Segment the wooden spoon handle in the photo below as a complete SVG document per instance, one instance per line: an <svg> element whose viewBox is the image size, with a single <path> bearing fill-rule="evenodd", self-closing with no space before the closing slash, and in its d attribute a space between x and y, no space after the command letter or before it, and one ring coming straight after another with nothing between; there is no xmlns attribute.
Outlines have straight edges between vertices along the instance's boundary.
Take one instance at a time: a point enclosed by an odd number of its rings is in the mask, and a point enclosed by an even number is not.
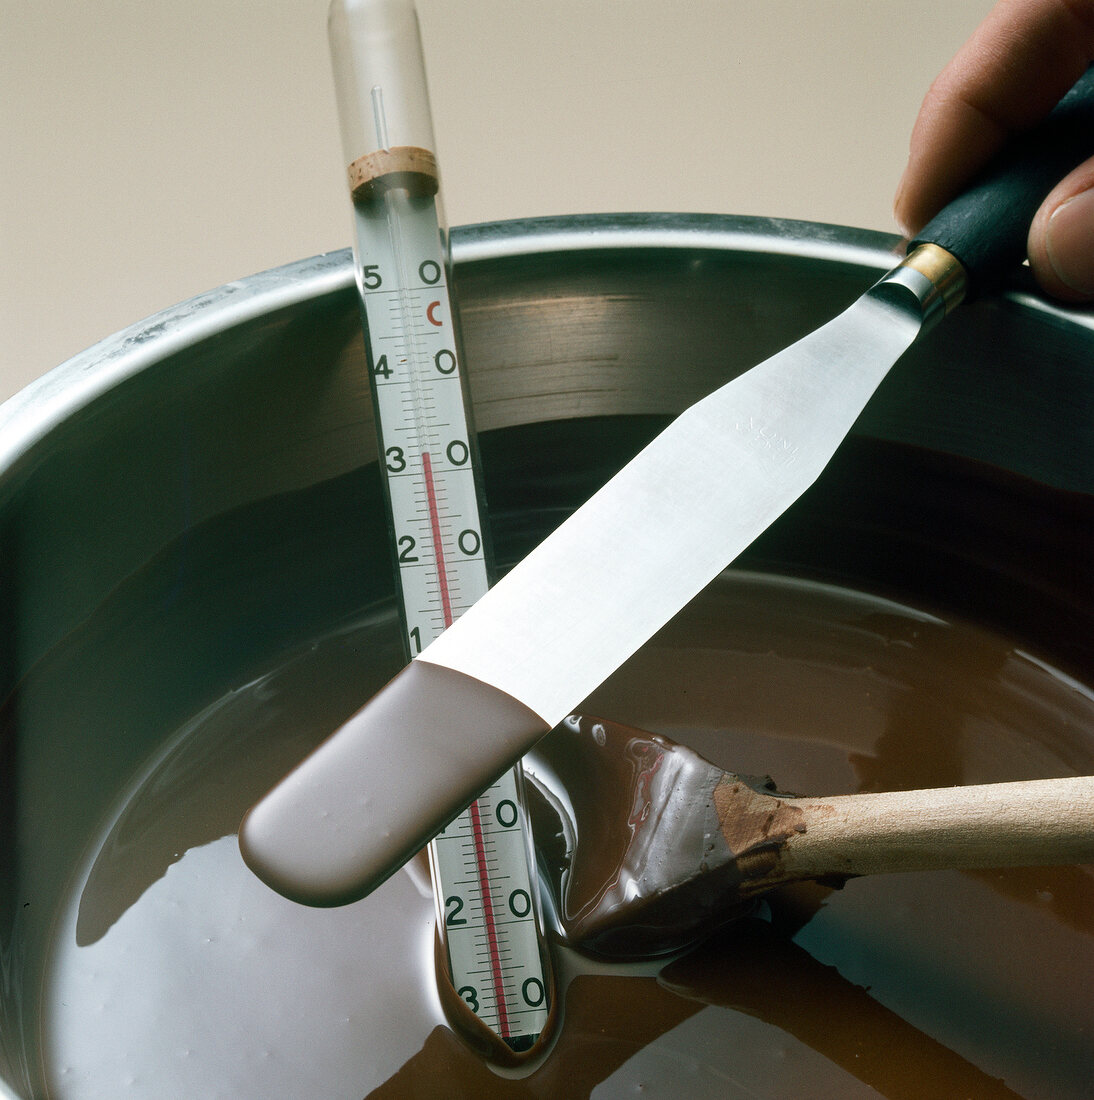
<svg viewBox="0 0 1094 1100"><path fill-rule="evenodd" d="M801 809L803 831L796 829L786 840L779 862L787 880L835 875L860 875L904 871L1082 863L1094 861L1094 776L1089 776L898 792L781 800L789 807Z"/></svg>

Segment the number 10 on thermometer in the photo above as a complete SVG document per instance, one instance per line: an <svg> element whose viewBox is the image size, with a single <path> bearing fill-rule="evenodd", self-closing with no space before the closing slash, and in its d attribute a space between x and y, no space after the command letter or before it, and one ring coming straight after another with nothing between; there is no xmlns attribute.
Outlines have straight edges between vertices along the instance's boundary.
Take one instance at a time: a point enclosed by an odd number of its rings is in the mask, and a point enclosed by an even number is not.
<svg viewBox="0 0 1094 1100"><path fill-rule="evenodd" d="M355 215L355 258L370 376L409 658L422 650L488 589L489 573L475 467L475 448L465 401L457 335L448 291L447 252L424 71L415 10L410 0L335 0L330 11L330 32L337 93ZM496 783L430 844L434 891L454 989L474 1013L514 1050L529 1049L546 1026L549 992L530 833L524 815L519 765Z"/></svg>

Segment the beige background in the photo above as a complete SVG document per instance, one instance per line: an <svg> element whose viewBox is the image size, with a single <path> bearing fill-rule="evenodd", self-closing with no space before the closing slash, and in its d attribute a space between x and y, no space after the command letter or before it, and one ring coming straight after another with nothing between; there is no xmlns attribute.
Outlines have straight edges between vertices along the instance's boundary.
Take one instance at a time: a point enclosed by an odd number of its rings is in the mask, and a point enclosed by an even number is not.
<svg viewBox="0 0 1094 1100"><path fill-rule="evenodd" d="M992 5L990 0L514 0L419 0L449 221L453 224L542 214L634 210L697 211L772 215L892 230L890 203L920 99L930 80ZM349 244L349 209L343 183L325 34L327 0L71 0L59 3L0 1L0 400L93 342L159 309L240 276Z"/></svg>

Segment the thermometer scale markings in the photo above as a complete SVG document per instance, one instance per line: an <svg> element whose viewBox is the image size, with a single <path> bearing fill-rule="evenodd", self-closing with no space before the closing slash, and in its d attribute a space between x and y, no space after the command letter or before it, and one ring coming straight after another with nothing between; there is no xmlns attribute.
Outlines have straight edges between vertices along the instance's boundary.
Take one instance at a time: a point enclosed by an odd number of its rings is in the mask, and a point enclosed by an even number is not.
<svg viewBox="0 0 1094 1100"><path fill-rule="evenodd" d="M393 188L380 199L355 204L359 256L359 285L365 312L372 389L394 531L401 597L410 653L419 652L488 589L488 579L467 419L440 252L440 235L434 200ZM527 837L522 826L518 773L508 772L434 840L429 851L454 988L481 1020L514 1046L528 1046L544 1028L548 1009Z"/></svg>
<svg viewBox="0 0 1094 1100"><path fill-rule="evenodd" d="M499 1033L504 1037L511 1033L506 1009L503 972L498 942L497 928L492 903L490 877L486 857L486 846L483 833L480 808L477 803L472 803L468 810L475 838L475 853L486 932L489 945L491 976L495 993Z"/></svg>
<svg viewBox="0 0 1094 1100"><path fill-rule="evenodd" d="M414 658L487 591L490 582L474 465L474 449L458 359L458 343L447 278L447 252L424 61L414 0L331 0L328 25L343 150L354 218L354 266L362 313L368 371L407 656ZM523 816L520 764L504 775L429 845L438 923L455 989L477 1016L515 1051L529 1050L548 1024L549 958L542 939L531 836ZM415 729L391 730L393 736L415 737Z"/></svg>

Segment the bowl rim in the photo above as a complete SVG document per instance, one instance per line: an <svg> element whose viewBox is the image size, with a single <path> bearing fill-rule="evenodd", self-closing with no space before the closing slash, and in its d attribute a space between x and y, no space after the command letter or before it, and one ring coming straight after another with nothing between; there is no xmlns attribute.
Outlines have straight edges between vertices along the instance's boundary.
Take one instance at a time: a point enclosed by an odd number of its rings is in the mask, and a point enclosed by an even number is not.
<svg viewBox="0 0 1094 1100"><path fill-rule="evenodd" d="M97 342L38 378L0 405L0 481L37 444L61 423L128 379L169 356L243 323L320 296L350 291L354 282L352 252L346 247L237 279L157 312ZM903 239L885 232L801 220L739 215L668 213L620 213L614 214L563 215L490 222L454 227L451 232L453 262L459 266L545 253L639 249L732 251L744 254L778 255L857 266L880 275L896 264L903 251ZM1044 300L1035 293L1027 271L1020 271L1004 294L1007 300L1094 332L1094 309L1068 308Z"/></svg>

